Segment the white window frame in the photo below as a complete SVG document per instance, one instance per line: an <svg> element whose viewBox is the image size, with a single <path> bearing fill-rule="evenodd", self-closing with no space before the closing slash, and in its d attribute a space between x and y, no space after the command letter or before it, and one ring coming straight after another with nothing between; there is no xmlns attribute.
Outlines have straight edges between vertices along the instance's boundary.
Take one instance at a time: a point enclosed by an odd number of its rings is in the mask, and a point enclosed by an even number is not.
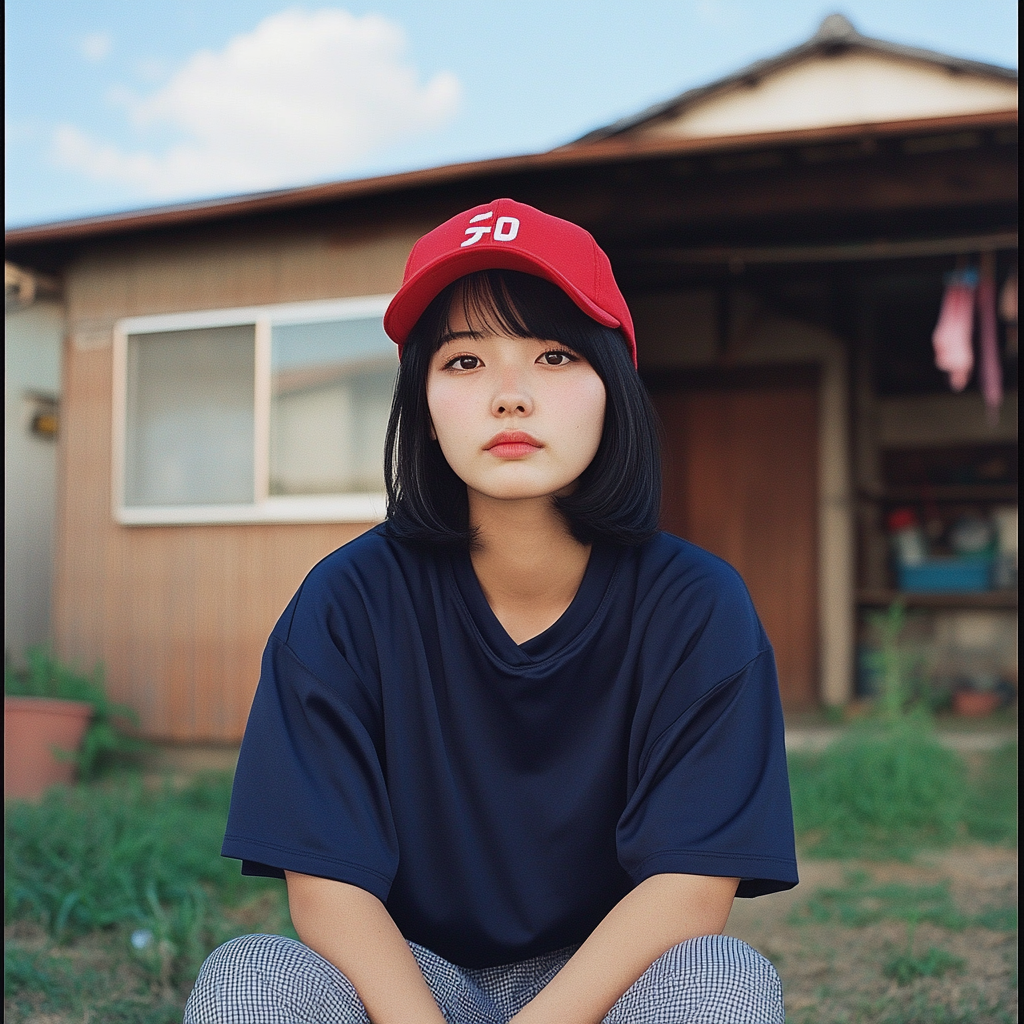
<svg viewBox="0 0 1024 1024"><path fill-rule="evenodd" d="M127 318L116 322L113 335L112 511L115 521L125 526L254 523L380 522L384 519L386 502L384 493L355 493L335 495L273 496L269 494L271 380L271 339L273 325L321 322L382 316L394 295L390 293L352 298L185 312ZM254 324L255 328L254 415L254 502L228 505L129 506L125 500L125 468L127 429L127 352L129 335Z"/></svg>

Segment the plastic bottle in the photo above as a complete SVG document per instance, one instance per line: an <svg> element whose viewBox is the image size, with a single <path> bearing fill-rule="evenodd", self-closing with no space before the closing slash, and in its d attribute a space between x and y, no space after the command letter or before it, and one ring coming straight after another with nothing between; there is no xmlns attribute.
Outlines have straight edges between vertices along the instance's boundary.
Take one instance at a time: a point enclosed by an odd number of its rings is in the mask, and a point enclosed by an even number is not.
<svg viewBox="0 0 1024 1024"><path fill-rule="evenodd" d="M910 508L897 508L889 514L887 522L894 558L899 565L914 566L923 564L928 557L927 542L916 512Z"/></svg>

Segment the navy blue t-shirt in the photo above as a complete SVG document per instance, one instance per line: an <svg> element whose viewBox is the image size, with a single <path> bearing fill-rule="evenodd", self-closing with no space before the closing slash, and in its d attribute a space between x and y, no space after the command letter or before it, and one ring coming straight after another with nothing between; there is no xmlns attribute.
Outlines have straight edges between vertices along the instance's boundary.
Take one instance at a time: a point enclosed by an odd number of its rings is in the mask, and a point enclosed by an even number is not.
<svg viewBox="0 0 1024 1024"><path fill-rule="evenodd" d="M404 936L465 967L481 967L512 962L583 941L624 894L650 875L669 872L741 877L738 896L754 896L791 887L797 879L781 710L773 653L742 580L728 564L689 543L664 533L635 548L595 544L579 591L562 617L545 632L517 646L487 605L467 552L424 549L391 539L378 527L329 555L311 571L270 635L236 773L223 855L242 859L244 873L281 876L286 869L354 884L381 898Z"/></svg>

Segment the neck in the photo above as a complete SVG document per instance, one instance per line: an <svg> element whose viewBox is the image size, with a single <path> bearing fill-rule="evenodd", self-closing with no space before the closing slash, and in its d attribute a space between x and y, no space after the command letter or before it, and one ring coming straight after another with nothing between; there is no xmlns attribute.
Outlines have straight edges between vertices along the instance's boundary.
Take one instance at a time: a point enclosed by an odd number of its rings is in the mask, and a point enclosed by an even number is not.
<svg viewBox="0 0 1024 1024"><path fill-rule="evenodd" d="M589 560L590 546L582 544L573 537L561 516L555 511L550 497L512 501L492 499L469 491L470 521L477 531L478 542L471 552L472 564L484 594L493 612L515 642L522 643L551 626L570 605L580 585Z"/></svg>

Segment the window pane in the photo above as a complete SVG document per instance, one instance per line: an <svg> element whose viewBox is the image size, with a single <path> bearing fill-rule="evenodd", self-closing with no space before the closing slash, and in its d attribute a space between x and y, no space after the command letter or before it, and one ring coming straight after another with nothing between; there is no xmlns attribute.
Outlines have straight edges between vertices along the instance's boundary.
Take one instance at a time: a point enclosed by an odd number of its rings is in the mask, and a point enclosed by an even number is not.
<svg viewBox="0 0 1024 1024"><path fill-rule="evenodd" d="M255 342L253 325L236 326L134 335L128 337L125 499L129 507L252 503L254 499L254 374Z"/></svg>
<svg viewBox="0 0 1024 1024"><path fill-rule="evenodd" d="M272 336L272 380L270 458L270 494L275 495L332 494L382 491L384 441L397 365L397 349L384 333L380 316L362 319L274 326Z"/></svg>

